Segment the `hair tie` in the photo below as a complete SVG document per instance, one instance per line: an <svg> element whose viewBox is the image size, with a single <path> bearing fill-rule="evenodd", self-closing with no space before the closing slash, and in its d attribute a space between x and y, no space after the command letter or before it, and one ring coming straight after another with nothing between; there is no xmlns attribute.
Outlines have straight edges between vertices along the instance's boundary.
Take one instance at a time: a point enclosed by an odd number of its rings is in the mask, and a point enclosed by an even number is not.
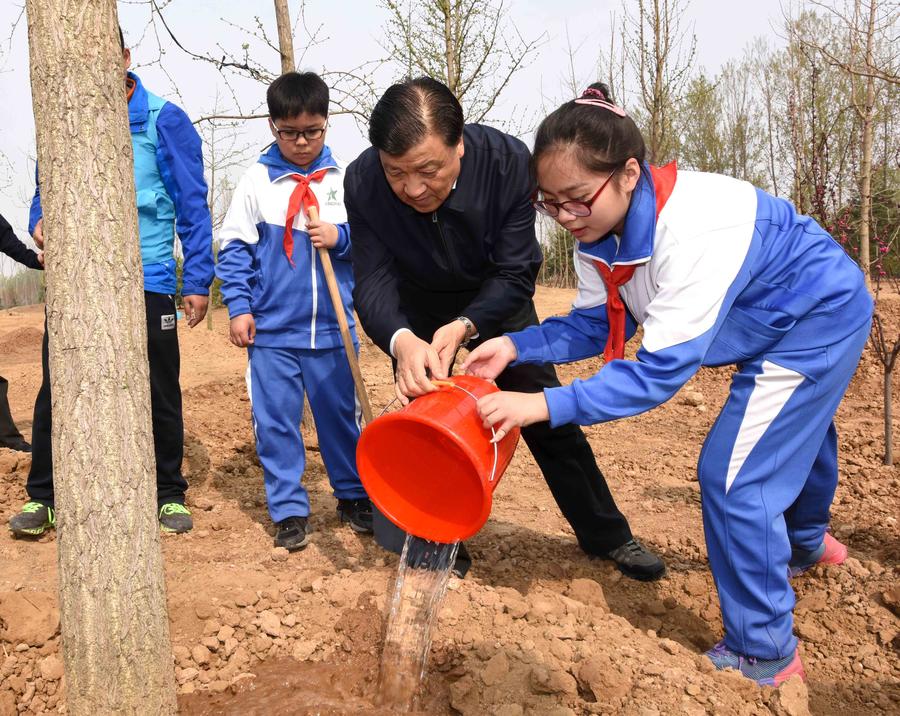
<svg viewBox="0 0 900 716"><path fill-rule="evenodd" d="M587 88L580 97L573 101L577 104L590 105L600 107L609 111L620 117L627 117L625 110L608 100L606 96L600 91L594 88Z"/></svg>

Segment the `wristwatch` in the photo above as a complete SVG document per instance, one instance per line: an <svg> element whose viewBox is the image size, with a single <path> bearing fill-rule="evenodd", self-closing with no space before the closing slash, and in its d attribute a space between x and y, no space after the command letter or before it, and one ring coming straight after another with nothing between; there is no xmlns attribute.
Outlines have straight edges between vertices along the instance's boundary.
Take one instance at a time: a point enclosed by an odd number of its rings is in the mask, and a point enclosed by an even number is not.
<svg viewBox="0 0 900 716"><path fill-rule="evenodd" d="M464 316L459 316L454 319L460 321L465 325L465 332L463 340L460 345L464 348L468 343L476 334L476 328L470 319Z"/></svg>

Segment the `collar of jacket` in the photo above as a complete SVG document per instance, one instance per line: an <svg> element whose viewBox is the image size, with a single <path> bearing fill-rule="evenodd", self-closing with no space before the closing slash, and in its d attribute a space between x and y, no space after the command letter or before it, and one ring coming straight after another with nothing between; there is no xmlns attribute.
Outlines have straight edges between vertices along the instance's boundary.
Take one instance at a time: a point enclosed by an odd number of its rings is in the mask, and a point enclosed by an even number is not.
<svg viewBox="0 0 900 716"><path fill-rule="evenodd" d="M616 241L613 232L593 243L578 242L578 252L600 261L608 266L639 264L649 261L654 247L657 213L655 188L648 165L644 162L638 183L633 193L630 205L625 217L623 234Z"/></svg>
<svg viewBox="0 0 900 716"><path fill-rule="evenodd" d="M132 72L128 72L126 76L135 82L135 88L131 98L128 103L129 119L130 128L132 132L140 132L145 130L149 115L149 109L147 92L138 76Z"/></svg>
<svg viewBox="0 0 900 716"><path fill-rule="evenodd" d="M293 174L308 175L322 169L337 169L338 166L332 155L330 148L325 144L321 152L307 169L303 169L285 159L275 142L260 157L258 161L267 167L269 180L273 183Z"/></svg>

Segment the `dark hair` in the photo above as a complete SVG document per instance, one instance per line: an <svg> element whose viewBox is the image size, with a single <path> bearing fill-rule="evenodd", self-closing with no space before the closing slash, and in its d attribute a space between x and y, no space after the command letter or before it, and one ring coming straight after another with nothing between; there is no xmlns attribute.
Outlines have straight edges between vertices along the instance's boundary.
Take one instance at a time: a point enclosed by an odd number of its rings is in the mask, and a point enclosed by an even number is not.
<svg viewBox="0 0 900 716"><path fill-rule="evenodd" d="M374 147L393 156L402 155L425 139L429 132L437 133L448 147L454 146L461 140L464 125L463 110L458 100L446 85L432 78L423 76L392 85L379 100L371 114L369 126L369 140Z"/></svg>
<svg viewBox="0 0 900 716"><path fill-rule="evenodd" d="M621 116L605 108L587 104L579 104L572 100L561 106L543 120L537 130L532 158L532 166L535 170L541 156L553 150L571 148L584 168L597 173L605 173L621 167L632 157L640 163L644 162L646 151L645 144L640 131L631 117ZM598 92L607 102L614 103L607 85L598 82L591 85L581 97L596 96Z"/></svg>
<svg viewBox="0 0 900 716"><path fill-rule="evenodd" d="M325 82L315 72L288 72L275 79L268 88L266 96L269 114L272 119L289 119L305 113L327 117L329 106L329 89Z"/></svg>
<svg viewBox="0 0 900 716"><path fill-rule="evenodd" d="M118 34L120 42L120 49L124 52L125 48L124 35L120 25L118 28Z"/></svg>

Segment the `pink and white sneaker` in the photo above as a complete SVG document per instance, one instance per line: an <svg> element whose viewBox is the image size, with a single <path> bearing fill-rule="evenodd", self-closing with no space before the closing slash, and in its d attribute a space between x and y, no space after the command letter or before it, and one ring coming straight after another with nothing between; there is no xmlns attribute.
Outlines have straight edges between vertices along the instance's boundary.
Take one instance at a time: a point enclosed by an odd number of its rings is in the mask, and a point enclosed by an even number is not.
<svg viewBox="0 0 900 716"><path fill-rule="evenodd" d="M755 681L761 686L769 686L778 687L791 676L799 675L802 680L806 682L806 674L797 649L791 654L780 659L766 660L744 655L729 649L722 640L704 654L712 661L716 669L720 670L730 668L740 672L744 676Z"/></svg>
<svg viewBox="0 0 900 716"><path fill-rule="evenodd" d="M790 577L795 577L805 572L817 564L827 564L838 565L843 563L849 554L846 546L833 537L830 533L826 532L821 546L817 549L810 552L794 550L788 568Z"/></svg>

